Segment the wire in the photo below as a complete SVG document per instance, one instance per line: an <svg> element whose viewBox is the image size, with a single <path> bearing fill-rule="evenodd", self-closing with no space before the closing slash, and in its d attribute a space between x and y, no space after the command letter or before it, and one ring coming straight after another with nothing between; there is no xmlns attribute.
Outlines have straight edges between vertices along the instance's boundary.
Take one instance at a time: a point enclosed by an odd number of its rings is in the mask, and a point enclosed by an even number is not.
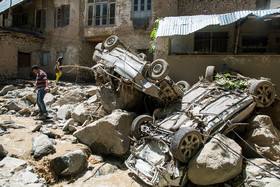
<svg viewBox="0 0 280 187"><path fill-rule="evenodd" d="M203 135L203 136L207 136L213 138L217 140L221 143L226 147L231 150L231 151L237 155L241 156L241 157L253 165L268 173L273 176L279 179L280 179L280 176L278 176L263 168L254 163L247 158L242 155L243 154L238 153L226 144L219 139L214 137L215 136L208 135L204 135L202 133L199 133Z"/></svg>

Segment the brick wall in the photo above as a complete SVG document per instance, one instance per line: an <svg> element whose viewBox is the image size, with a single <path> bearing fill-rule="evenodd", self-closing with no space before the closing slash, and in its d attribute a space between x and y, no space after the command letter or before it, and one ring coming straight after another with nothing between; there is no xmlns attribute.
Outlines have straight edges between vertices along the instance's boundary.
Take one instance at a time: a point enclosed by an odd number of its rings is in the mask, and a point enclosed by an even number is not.
<svg viewBox="0 0 280 187"><path fill-rule="evenodd" d="M226 13L243 10L256 10L256 0L178 0L179 8L179 16L188 15L211 14L221 14Z"/></svg>

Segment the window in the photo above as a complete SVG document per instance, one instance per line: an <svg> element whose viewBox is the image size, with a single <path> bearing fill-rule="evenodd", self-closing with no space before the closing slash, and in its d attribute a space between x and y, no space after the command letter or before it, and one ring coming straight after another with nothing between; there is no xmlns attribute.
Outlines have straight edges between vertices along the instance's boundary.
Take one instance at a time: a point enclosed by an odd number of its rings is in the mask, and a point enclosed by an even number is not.
<svg viewBox="0 0 280 187"><path fill-rule="evenodd" d="M94 25L95 26L102 26L111 25L115 24L115 0L88 0L88 17L87 21L88 21L87 25L90 26Z"/></svg>
<svg viewBox="0 0 280 187"><path fill-rule="evenodd" d="M195 40L194 51L198 52L207 53L216 53L227 52L228 44L228 32L196 32L195 35L194 42Z"/></svg>
<svg viewBox="0 0 280 187"><path fill-rule="evenodd" d="M64 5L60 7L57 7L56 10L56 27L63 27L67 25L69 25L70 21L70 5Z"/></svg>
<svg viewBox="0 0 280 187"><path fill-rule="evenodd" d="M242 52L245 53L265 53L267 50L268 41L268 37L266 36L242 36Z"/></svg>
<svg viewBox="0 0 280 187"><path fill-rule="evenodd" d="M132 19L138 19L147 18L151 18L152 16L152 0L132 0Z"/></svg>
<svg viewBox="0 0 280 187"><path fill-rule="evenodd" d="M45 28L46 26L46 10L44 9L40 10L37 10L36 13L36 28Z"/></svg>
<svg viewBox="0 0 280 187"><path fill-rule="evenodd" d="M43 52L43 59L42 64L43 66L47 66L49 63L49 52L45 52L44 54Z"/></svg>

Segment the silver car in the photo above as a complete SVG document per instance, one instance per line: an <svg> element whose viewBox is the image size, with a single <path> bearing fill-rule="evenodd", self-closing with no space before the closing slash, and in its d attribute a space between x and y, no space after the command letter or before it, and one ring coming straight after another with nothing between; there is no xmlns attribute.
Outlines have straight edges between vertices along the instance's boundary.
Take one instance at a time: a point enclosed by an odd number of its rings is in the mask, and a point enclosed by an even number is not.
<svg viewBox="0 0 280 187"><path fill-rule="evenodd" d="M165 60L161 59L156 59L151 63L144 58L146 58L145 54L141 53L137 55L134 54L125 48L123 43L119 39L117 36L113 35L106 39L103 43L99 43L96 47L93 56L93 60L98 63L91 69L96 69L97 77L97 81L103 83L109 82L108 77L114 78L118 80L121 80L127 84L131 84L135 88L141 91L146 94L156 98L166 103L175 101L181 98L183 94L183 91L189 88L189 84L184 81L180 81L175 84L172 79L168 77L169 69L169 65Z"/></svg>
<svg viewBox="0 0 280 187"><path fill-rule="evenodd" d="M131 154L125 162L126 166L140 178L149 185L168 186L183 186L187 181L187 173L186 164L207 140L218 133L227 134L238 125L244 125L243 120L250 116L256 106L262 107L266 106L274 101L275 91L272 84L266 80L256 80L250 83L250 89L231 89L219 85L219 83L213 79L214 69L212 65L206 69L205 78L194 85L186 92L179 103L171 105L164 109L157 109L152 116L146 115L140 115L133 121L131 129L134 144L131 148ZM265 89L266 94L263 94Z"/></svg>

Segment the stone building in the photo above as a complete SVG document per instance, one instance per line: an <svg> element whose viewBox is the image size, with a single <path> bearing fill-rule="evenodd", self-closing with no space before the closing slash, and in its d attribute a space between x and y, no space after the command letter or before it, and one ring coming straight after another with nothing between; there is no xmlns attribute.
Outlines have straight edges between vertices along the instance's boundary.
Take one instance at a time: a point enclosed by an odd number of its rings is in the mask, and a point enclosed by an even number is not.
<svg viewBox="0 0 280 187"><path fill-rule="evenodd" d="M204 76L206 67L210 65L214 65L218 71L231 69L249 77L258 78L265 77L270 78L272 82L276 85L278 96L280 93L279 89L280 83L278 70L280 69L280 10L280 1L262 1L250 0L246 1L236 0L229 1L207 0L196 1L194 0L179 0L179 4L182 3L179 9L179 16L175 17L166 17L160 21L156 41L156 48L154 57L164 59L170 64L170 75L175 81L182 80L188 81L191 85L197 82L199 76Z"/></svg>
<svg viewBox="0 0 280 187"><path fill-rule="evenodd" d="M177 15L177 5L171 0L162 1L158 0L84 0L77 1L73 0L3 0L0 4L0 60L1 67L0 74L2 78L29 78L32 73L29 69L33 64L37 64L48 73L50 78L54 78L53 67L58 56L64 56L64 64L71 65L77 64L87 66L94 66L92 56L95 45L113 34L117 35L126 45L132 51L146 53L151 60L153 56L148 53L150 46L150 34L154 27L154 21L159 17L170 16ZM84 72L67 69L61 79L67 80L80 78L82 79L91 78L90 72Z"/></svg>
<svg viewBox="0 0 280 187"><path fill-rule="evenodd" d="M94 65L92 58L93 50L97 43L101 42L109 36L113 34L118 36L126 45L126 47L133 51L146 53L150 61L154 58L148 51L150 47L150 34L155 26L155 21L161 17L192 15L226 13L241 10L251 10L273 8L277 7L279 3L274 0L233 0L229 1L217 0L82 0L78 1L74 0L3 0L0 3L0 60L1 67L0 72L0 79L15 78L30 78L32 74L30 67L34 64L40 65L48 74L51 79L55 76L53 69L56 60L58 56L64 56L64 64L90 66ZM72 79L77 80L93 79L90 73L79 70L66 69L64 75L60 78L66 80ZM168 52L164 58L170 63L168 57L171 53ZM185 37L182 41L186 41Z"/></svg>

